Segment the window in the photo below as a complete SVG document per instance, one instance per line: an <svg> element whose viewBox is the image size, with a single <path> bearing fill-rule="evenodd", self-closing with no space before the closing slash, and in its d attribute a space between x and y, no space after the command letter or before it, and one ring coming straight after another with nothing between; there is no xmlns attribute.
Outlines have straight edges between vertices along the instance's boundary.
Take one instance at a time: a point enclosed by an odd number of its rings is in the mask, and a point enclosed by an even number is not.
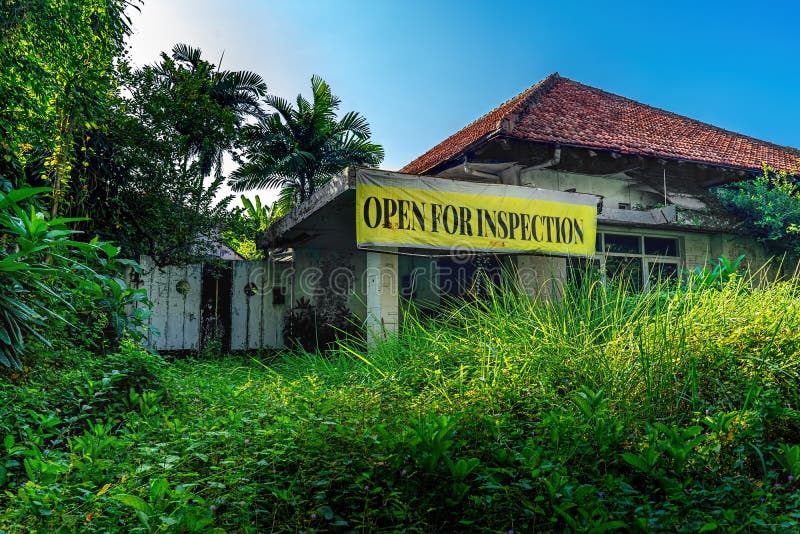
<svg viewBox="0 0 800 534"><path fill-rule="evenodd" d="M598 232L596 248L600 271L605 274L605 279L617 281L636 291L647 290L655 285L678 279L682 262L679 238L669 236L643 235L609 232Z"/></svg>

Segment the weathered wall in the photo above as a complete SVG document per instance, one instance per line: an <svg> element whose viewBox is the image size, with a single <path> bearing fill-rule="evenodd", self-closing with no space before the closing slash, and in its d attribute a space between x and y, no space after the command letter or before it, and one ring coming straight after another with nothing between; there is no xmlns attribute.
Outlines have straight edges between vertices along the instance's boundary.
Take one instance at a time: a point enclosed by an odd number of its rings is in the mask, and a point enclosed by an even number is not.
<svg viewBox="0 0 800 534"><path fill-rule="evenodd" d="M690 269L697 267L702 267L708 263L715 263L717 259L724 256L730 260L734 260L741 255L745 256L741 267L752 272L759 270L768 262L772 268L767 269L764 273L775 275L778 264L772 258L763 245L751 237L732 234L700 234L685 233L684 238L686 267Z"/></svg>
<svg viewBox="0 0 800 534"><path fill-rule="evenodd" d="M231 328L231 350L248 350L284 346L282 328L287 303L281 302L280 294L285 294L288 283L286 273L280 265L267 262L245 261L232 261L232 271ZM277 295L272 289L277 289Z"/></svg>
<svg viewBox="0 0 800 534"><path fill-rule="evenodd" d="M563 288L563 284L567 277L567 258L551 256L521 255L516 257L516 263L515 268L520 286L532 299L540 301L548 301L558 298Z"/></svg>
<svg viewBox="0 0 800 534"><path fill-rule="evenodd" d="M417 256L400 256L398 260L399 279L401 288L405 285L409 288L402 296L408 300L412 300L417 307L424 309L429 309L437 306L440 301L438 289L439 284L437 262L432 258Z"/></svg>
<svg viewBox="0 0 800 534"><path fill-rule="evenodd" d="M297 246L294 250L294 266L291 281L291 293L287 300L294 304L301 298L306 298L319 308L334 310L340 305L346 305L353 314L362 319L366 317L367 271L367 251L354 249L350 250L324 249ZM399 255L398 262L397 282L399 297L403 300L413 300L415 305L423 309L431 309L439 304L438 280L439 272L435 260L427 257Z"/></svg>
<svg viewBox="0 0 800 534"><path fill-rule="evenodd" d="M365 252L357 250L325 249L306 247L296 247L294 251L294 264L291 282L291 306L301 298L306 298L319 308L329 309L335 311L338 306L345 306L358 317L366 317L366 282L365 278L366 260Z"/></svg>
<svg viewBox="0 0 800 534"><path fill-rule="evenodd" d="M149 346L157 350L199 350L201 338L201 314L202 264L158 268L149 257L144 257L139 261L143 271L137 285L146 289L153 304L146 341ZM284 287L288 284L281 266L268 262L233 261L225 263L232 269L232 282L231 309L219 311L231 314L231 350L238 350L283 347L282 329L285 304L273 304L273 287ZM247 294L244 287L249 285Z"/></svg>
<svg viewBox="0 0 800 534"><path fill-rule="evenodd" d="M613 177L591 176L547 169L523 171L520 177L520 184L526 186L563 191L574 189L578 192L604 196L604 205L610 208L617 208L620 203L626 203L632 207L648 208L656 205L663 204L663 193L655 192L641 189L641 185L629 178L621 177Z"/></svg>

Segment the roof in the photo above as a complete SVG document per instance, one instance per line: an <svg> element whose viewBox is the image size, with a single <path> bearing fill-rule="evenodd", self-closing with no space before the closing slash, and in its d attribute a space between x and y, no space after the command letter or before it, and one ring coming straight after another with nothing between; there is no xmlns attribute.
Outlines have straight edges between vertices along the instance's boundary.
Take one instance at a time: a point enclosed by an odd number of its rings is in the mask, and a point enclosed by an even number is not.
<svg viewBox="0 0 800 534"><path fill-rule="evenodd" d="M623 154L637 155L747 169L761 169L765 163L776 170L796 171L799 167L800 151L742 135L579 83L554 73L446 139L401 169L404 173L423 174L493 137L501 135L527 141L612 151Z"/></svg>

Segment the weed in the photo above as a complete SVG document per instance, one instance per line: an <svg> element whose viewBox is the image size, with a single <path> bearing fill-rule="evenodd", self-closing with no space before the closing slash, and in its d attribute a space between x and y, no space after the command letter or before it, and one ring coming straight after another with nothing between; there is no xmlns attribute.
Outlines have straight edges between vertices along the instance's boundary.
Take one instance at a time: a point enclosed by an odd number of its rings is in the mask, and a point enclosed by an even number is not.
<svg viewBox="0 0 800 534"><path fill-rule="evenodd" d="M800 395L797 390L800 347L800 289L794 281L757 288L738 275L715 287L656 288L637 297L610 285L566 286L561 301L538 305L512 291L489 291L482 302L453 305L434 319L409 310L401 333L368 352L357 340L325 353L294 352L275 356L269 364L233 356L178 360L169 364L127 342L105 357L77 349L39 350L36 365L3 378L0 394L0 493L0 531L81 531L406 531L410 532L497 531L794 531L800 527L797 479L800 474Z"/></svg>

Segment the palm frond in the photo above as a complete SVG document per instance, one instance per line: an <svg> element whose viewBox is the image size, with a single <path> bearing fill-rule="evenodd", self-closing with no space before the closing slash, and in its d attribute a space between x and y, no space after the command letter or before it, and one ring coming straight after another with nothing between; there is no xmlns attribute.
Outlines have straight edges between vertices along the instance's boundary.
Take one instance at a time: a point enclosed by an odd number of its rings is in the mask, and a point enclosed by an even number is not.
<svg viewBox="0 0 800 534"><path fill-rule="evenodd" d="M265 96L267 93L267 84L260 75L251 71L223 71L219 73L217 84L236 91L241 91L253 94L259 96Z"/></svg>
<svg viewBox="0 0 800 534"><path fill-rule="evenodd" d="M172 57L175 61L188 63L196 69L201 60L201 51L199 48L195 48L187 44L179 43L172 48Z"/></svg>
<svg viewBox="0 0 800 534"><path fill-rule="evenodd" d="M371 134L369 125L365 118L357 112L347 112L338 123L337 128L340 132L350 132L362 139L369 138Z"/></svg>
<svg viewBox="0 0 800 534"><path fill-rule="evenodd" d="M344 167L355 165L377 166L384 158L383 147L368 141L371 133L366 119L357 112L345 113L339 121L336 114L341 101L331 93L330 87L321 77L314 75L311 80L313 98L311 102L300 94L293 104L280 97L269 95L263 100L276 112L260 118L254 126L244 128L248 145L244 150L248 161L233 173L229 182L234 190L239 191L260 187L280 187L283 201L295 205L304 200Z"/></svg>

